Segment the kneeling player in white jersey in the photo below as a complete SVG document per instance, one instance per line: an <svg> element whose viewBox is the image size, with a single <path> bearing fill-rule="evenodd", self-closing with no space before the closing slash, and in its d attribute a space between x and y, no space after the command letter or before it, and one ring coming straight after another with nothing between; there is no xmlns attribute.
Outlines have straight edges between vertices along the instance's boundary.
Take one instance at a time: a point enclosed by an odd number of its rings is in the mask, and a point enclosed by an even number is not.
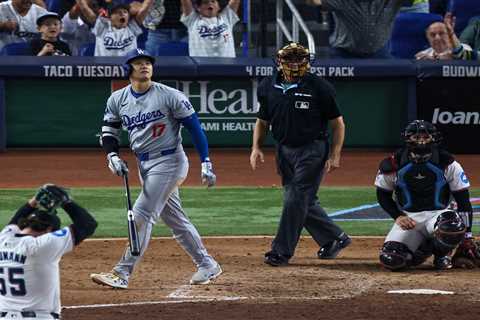
<svg viewBox="0 0 480 320"><path fill-rule="evenodd" d="M71 200L64 190L53 185L45 185L38 194L21 207L0 234L0 318L11 319L33 319L37 320L50 319L58 319L61 313L59 262L62 256L86 238L93 234L97 225L96 221L87 211ZM38 206L43 203L49 206L54 198L59 195L57 204L62 206L73 222L69 227L60 228L61 222L53 209L49 212ZM49 196L53 194L53 198Z"/></svg>
<svg viewBox="0 0 480 320"><path fill-rule="evenodd" d="M403 134L406 146L381 162L379 171L376 177L377 197L380 205L396 222L388 234L380 254L380 261L385 268L395 271L419 265L433 254L434 258L433 263L437 270L451 269L455 261L471 260L473 266L480 256L472 235L472 208L469 198L469 181L461 165L445 150L439 147L441 135L431 123L421 120L415 120L408 125ZM452 197L456 200L459 212L448 209ZM451 253L456 249L455 253L452 264ZM464 268L463 262L457 266Z"/></svg>
<svg viewBox="0 0 480 320"><path fill-rule="evenodd" d="M105 111L101 137L102 145L107 154L108 165L112 172L120 176L129 171L126 164L119 156L119 142L121 127L128 132L130 146L136 155L142 186L142 190L133 207L140 245L140 256L133 256L128 248L111 272L90 275L94 282L116 288L127 288L129 279L136 265L144 254L150 240L153 226L160 218L171 230L176 240L191 257L196 266L197 270L190 280L190 284L207 284L222 273L221 267L208 253L195 227L189 220L182 208L178 189L188 173L188 160L181 144L180 128L182 124L190 133L201 160L201 180L210 187L217 181L208 154L208 143L192 105L182 92L151 80L153 72L154 57L138 48L127 55L125 65L131 84L124 88L116 91L108 99Z"/></svg>

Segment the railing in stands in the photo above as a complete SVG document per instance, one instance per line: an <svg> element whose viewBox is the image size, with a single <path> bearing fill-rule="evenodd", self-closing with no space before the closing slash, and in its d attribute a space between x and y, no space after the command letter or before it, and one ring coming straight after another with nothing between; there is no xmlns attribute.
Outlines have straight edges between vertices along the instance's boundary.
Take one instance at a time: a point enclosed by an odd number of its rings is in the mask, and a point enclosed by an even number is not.
<svg viewBox="0 0 480 320"><path fill-rule="evenodd" d="M300 33L300 27L305 34L307 38L308 44L308 48L312 57L316 56L315 55L315 42L313 36L293 3L291 0L276 0L276 19L277 23L276 30L276 50L280 49L283 45L283 36L285 36L288 41L293 41L298 42ZM284 2L288 7L292 14L292 32L290 32L285 23L283 18L283 14Z"/></svg>

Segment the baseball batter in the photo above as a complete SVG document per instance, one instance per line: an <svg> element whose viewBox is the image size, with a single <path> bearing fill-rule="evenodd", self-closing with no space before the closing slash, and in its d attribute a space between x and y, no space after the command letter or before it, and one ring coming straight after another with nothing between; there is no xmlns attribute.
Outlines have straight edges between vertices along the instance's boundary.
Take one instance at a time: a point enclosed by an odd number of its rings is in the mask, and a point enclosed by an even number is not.
<svg viewBox="0 0 480 320"><path fill-rule="evenodd" d="M36 195L20 208L0 234L0 318L13 319L58 319L61 312L59 262L64 254L70 251L83 240L93 234L97 224L93 217L84 209L70 199L66 191L53 185L44 185ZM47 203L57 202L67 213L74 223L68 227L60 228L61 221L54 210L49 212L40 207L43 200Z"/></svg>
<svg viewBox="0 0 480 320"><path fill-rule="evenodd" d="M198 268L190 280L190 284L207 284L222 273L221 267L208 253L196 229L189 220L182 208L178 188L188 174L188 160L182 147L180 129L182 124L189 131L201 159L201 177L203 183L207 183L209 187L215 185L216 179L208 154L208 143L192 105L182 92L151 80L155 58L140 49L135 49L127 55L125 66L130 78L130 85L113 93L108 100L105 111L101 137L102 145L107 154L109 169L120 177L129 171L126 164L119 156L119 138L121 129L128 131L130 146L136 156L142 185L142 190L133 207L134 214L140 241L141 251L139 256L132 256L128 248L111 272L90 275L94 282L116 288L127 288L129 277L147 249L153 226L160 218L171 229L176 240L191 257Z"/></svg>
<svg viewBox="0 0 480 320"><path fill-rule="evenodd" d="M421 120L415 120L406 127L403 134L406 146L398 151L392 156L382 161L375 182L379 204L396 222L388 234L380 254L380 261L386 269L397 270L421 264L430 256L434 254L434 267L439 270L443 270L452 268L451 253L460 243L460 252L466 252L472 259L476 259L474 252L470 250L473 245L472 229L472 209L469 199L469 181L462 167L449 152L439 147L441 135L431 123ZM452 195L458 205L458 212L448 209Z"/></svg>

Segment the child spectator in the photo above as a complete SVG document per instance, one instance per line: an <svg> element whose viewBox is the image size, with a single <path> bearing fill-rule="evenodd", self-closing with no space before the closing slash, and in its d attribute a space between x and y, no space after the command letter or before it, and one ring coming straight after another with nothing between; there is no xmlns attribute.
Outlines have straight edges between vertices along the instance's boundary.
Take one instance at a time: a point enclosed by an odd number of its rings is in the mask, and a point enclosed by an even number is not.
<svg viewBox="0 0 480 320"><path fill-rule="evenodd" d="M182 8L182 15L180 21L187 27L189 36L189 55L199 57L236 57L233 35L233 26L240 20L237 14L241 0L229 0L228 4L222 11L217 0L195 0L195 11L190 0L181 0Z"/></svg>
<svg viewBox="0 0 480 320"><path fill-rule="evenodd" d="M36 19L48 11L34 3L33 5L31 0L11 0L0 3L0 48L8 44L16 42L26 42L34 38L37 34Z"/></svg>
<svg viewBox="0 0 480 320"><path fill-rule="evenodd" d="M63 26L63 30L61 34L61 39L67 42L71 49L73 55L80 55L79 49L86 44L95 42L95 36L89 30L94 26L88 23L78 4L74 4L62 19ZM97 16L101 8L99 2L96 0L87 0L88 5Z"/></svg>
<svg viewBox="0 0 480 320"><path fill-rule="evenodd" d="M103 17L98 17L88 5L85 0L77 0L80 8L88 22L95 25L91 31L96 37L95 56L123 56L128 52L137 48L137 37L143 32L140 26L143 22L153 1L154 0L144 0L134 19L130 19L129 6L124 4L115 4L110 10L110 19Z"/></svg>
<svg viewBox="0 0 480 320"><path fill-rule="evenodd" d="M30 43L32 55L43 56L70 56L71 52L68 44L58 39L62 27L62 23L57 13L49 12L37 18L37 27L41 35L41 39L33 39Z"/></svg>

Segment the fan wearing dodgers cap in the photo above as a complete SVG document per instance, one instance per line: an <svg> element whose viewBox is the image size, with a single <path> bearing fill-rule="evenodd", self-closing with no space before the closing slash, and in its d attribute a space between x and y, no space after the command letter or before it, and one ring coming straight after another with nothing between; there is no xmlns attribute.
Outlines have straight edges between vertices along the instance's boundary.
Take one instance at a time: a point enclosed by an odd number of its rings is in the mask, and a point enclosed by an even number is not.
<svg viewBox="0 0 480 320"><path fill-rule="evenodd" d="M67 43L58 39L62 28L62 22L58 14L53 12L47 12L39 17L36 22L38 30L42 36L38 39L34 39L30 42L31 54L39 56L71 56L71 51Z"/></svg>

